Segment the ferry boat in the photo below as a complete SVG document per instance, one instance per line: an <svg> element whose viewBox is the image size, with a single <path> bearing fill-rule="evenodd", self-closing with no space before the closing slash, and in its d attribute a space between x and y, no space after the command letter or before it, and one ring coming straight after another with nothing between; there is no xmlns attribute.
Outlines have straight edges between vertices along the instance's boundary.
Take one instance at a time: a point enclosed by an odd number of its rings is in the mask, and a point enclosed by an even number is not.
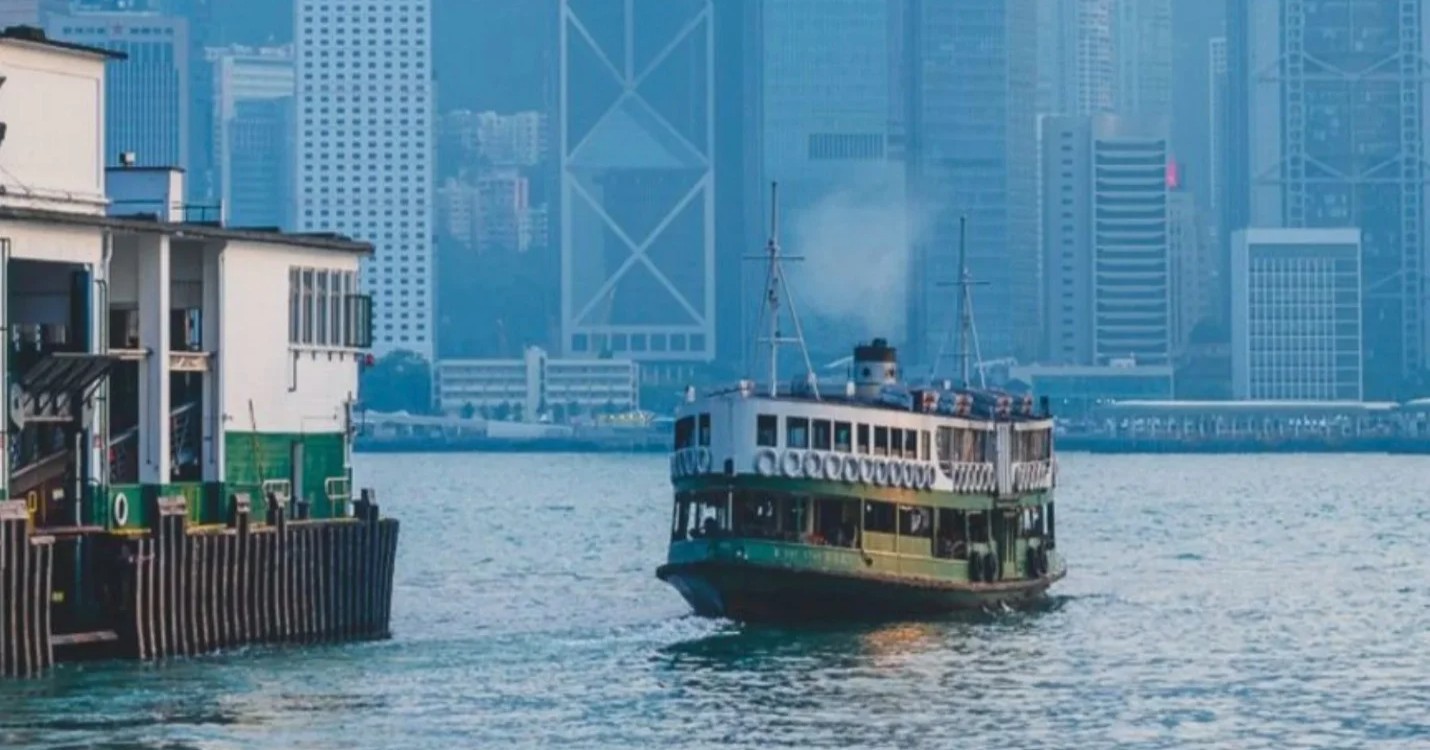
<svg viewBox="0 0 1430 750"><path fill-rule="evenodd" d="M962 384L913 385L902 381L896 349L880 338L855 347L849 379L839 393L825 393L810 367L805 379L780 385L776 368L780 343L803 343L793 305L794 339L779 334L779 299L789 296L774 235L768 244L770 381L762 386L750 380L700 394L689 388L677 415L670 467L674 495L668 558L655 574L675 588L699 615L749 621L820 617L924 615L1031 602L1067 573L1057 549L1053 497L1056 478L1052 420L1045 403L1035 409L1030 397L970 386L967 346L972 323L968 272L963 262Z"/></svg>

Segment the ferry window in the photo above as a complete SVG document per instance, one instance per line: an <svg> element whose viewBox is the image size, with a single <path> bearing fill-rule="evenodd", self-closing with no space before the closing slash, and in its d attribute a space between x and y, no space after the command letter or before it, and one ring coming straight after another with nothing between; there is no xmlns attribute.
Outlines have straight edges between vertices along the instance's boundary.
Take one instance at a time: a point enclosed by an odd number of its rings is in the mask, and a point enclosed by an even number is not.
<svg viewBox="0 0 1430 750"><path fill-rule="evenodd" d="M790 417L786 419L786 447L791 448L809 448L809 419Z"/></svg>
<svg viewBox="0 0 1430 750"><path fill-rule="evenodd" d="M693 434L695 423L694 417L685 417L677 420L675 427L675 449L679 450L690 447L692 443Z"/></svg>
<svg viewBox="0 0 1430 750"><path fill-rule="evenodd" d="M851 444L852 436L851 424L847 422L835 422L834 427L834 449L837 451L847 453L851 452Z"/></svg>
<svg viewBox="0 0 1430 750"><path fill-rule="evenodd" d="M921 432L921 448L920 459L924 461L929 461L931 456L931 435L929 431L926 430Z"/></svg>
<svg viewBox="0 0 1430 750"><path fill-rule="evenodd" d="M870 453L870 441L869 426L865 424L859 424L857 427L857 453L866 454Z"/></svg>
<svg viewBox="0 0 1430 750"><path fill-rule="evenodd" d="M914 459L918 458L918 431L914 430L904 430L904 450L903 454L905 458Z"/></svg>
<svg viewBox="0 0 1430 750"><path fill-rule="evenodd" d="M826 420L815 420L812 424L812 447L817 450L830 450L831 446L831 423Z"/></svg>
<svg viewBox="0 0 1430 750"><path fill-rule="evenodd" d="M942 558L955 559L967 559L968 555L967 532L967 520L963 511L943 508L937 511L938 515L937 523L938 539L935 549L935 555Z"/></svg>
<svg viewBox="0 0 1430 750"><path fill-rule="evenodd" d="M757 415L757 433L756 440L757 446L766 447L775 447L778 443L778 417L774 415Z"/></svg>
<svg viewBox="0 0 1430 750"><path fill-rule="evenodd" d="M876 501L865 501L864 506L864 531L876 533L894 533L896 528L896 508L893 504Z"/></svg>
<svg viewBox="0 0 1430 750"><path fill-rule="evenodd" d="M885 427L874 427L874 454L882 456L888 455L889 449L889 430Z"/></svg>
<svg viewBox="0 0 1430 750"><path fill-rule="evenodd" d="M711 421L710 414L703 413L698 416L698 445L703 446L709 446L711 441Z"/></svg>
<svg viewBox="0 0 1430 750"><path fill-rule="evenodd" d="M932 538L932 516L930 508L915 506L899 506L899 535L904 536Z"/></svg>

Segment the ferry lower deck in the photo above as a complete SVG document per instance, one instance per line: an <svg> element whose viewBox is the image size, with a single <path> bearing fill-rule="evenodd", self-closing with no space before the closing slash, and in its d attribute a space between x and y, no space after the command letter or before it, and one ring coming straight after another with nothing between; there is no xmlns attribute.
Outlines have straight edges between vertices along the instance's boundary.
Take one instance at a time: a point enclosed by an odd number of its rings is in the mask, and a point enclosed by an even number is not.
<svg viewBox="0 0 1430 750"><path fill-rule="evenodd" d="M924 614L1023 601L1037 596L1065 573L1055 549L1053 504L1034 497L1010 504L983 497L984 507L961 508L936 505L930 496L896 503L872 498L798 493L743 486L678 492L674 506L668 562L656 574L674 586L699 614L744 619L776 619L839 614Z"/></svg>

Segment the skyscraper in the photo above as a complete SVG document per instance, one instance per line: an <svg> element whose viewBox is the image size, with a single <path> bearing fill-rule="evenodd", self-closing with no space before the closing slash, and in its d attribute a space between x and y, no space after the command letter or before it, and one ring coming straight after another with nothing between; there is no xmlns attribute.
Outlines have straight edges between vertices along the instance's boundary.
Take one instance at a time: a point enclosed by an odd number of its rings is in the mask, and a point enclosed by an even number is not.
<svg viewBox="0 0 1430 750"><path fill-rule="evenodd" d="M1225 147L1227 119L1227 41L1225 37L1215 37L1210 40L1208 46L1208 70L1209 76L1207 119L1209 138L1209 156L1207 170L1210 180L1209 207L1215 216L1224 201L1223 191L1226 178L1223 151Z"/></svg>
<svg viewBox="0 0 1430 750"><path fill-rule="evenodd" d="M212 136L218 196L232 225L290 227L293 208L293 163L295 75L292 45L273 48L232 47L208 50L213 72Z"/></svg>
<svg viewBox="0 0 1430 750"><path fill-rule="evenodd" d="M1362 319L1360 302L1362 253L1357 229L1248 229L1233 233L1232 352L1233 392L1236 398L1266 400L1335 400L1360 401L1363 397Z"/></svg>
<svg viewBox="0 0 1430 750"><path fill-rule="evenodd" d="M55 14L48 17L47 32L52 38L123 52L128 58L122 65L110 65L106 85L106 165L118 165L120 153L134 152L137 166L189 168L190 101L188 22L184 19L152 12L76 10L67 14Z"/></svg>
<svg viewBox="0 0 1430 750"><path fill-rule="evenodd" d="M905 200L903 104L900 94L902 16L898 4L875 0L765 0L762 10L761 187L779 182L782 244L785 250L806 260L789 268L811 349L841 357L851 337L902 339L906 321L901 302L907 280L910 211ZM751 272L763 275L764 270L750 263Z"/></svg>
<svg viewBox="0 0 1430 750"><path fill-rule="evenodd" d="M712 0L650 0L622 3L561 1L559 113L557 147L561 164L561 323L563 350L571 357L605 353L646 363L708 363L715 357L715 117L714 12Z"/></svg>
<svg viewBox="0 0 1430 750"><path fill-rule="evenodd" d="M1102 365L1132 357L1142 364L1166 364L1171 352L1172 324L1166 136L1156 129L1142 130L1132 121L1102 114L1094 117L1057 117L1045 121L1043 157L1044 231L1045 358L1056 364Z"/></svg>
<svg viewBox="0 0 1430 750"><path fill-rule="evenodd" d="M1116 110L1118 114L1166 129L1170 128L1172 103L1172 69L1171 0L1116 0L1113 45L1116 73Z"/></svg>
<svg viewBox="0 0 1430 750"><path fill-rule="evenodd" d="M1040 113L1084 115L1114 111L1117 99L1117 69L1113 34L1117 0L1044 0L1038 4L1040 35L1038 51L1040 88L1045 90L1040 105Z"/></svg>
<svg viewBox="0 0 1430 750"><path fill-rule="evenodd" d="M377 252L363 267L363 282L374 297L374 347L380 354L403 348L431 358L433 337L432 312L433 245L432 154L433 115L430 0L387 0L379 6L357 0L298 0L295 7L297 38L297 224L304 231L337 231L374 243Z"/></svg>
<svg viewBox="0 0 1430 750"><path fill-rule="evenodd" d="M931 207L928 227L914 245L909 288L909 331L914 360L932 364L948 341L957 319L956 293L942 285L958 278L959 216L968 216L967 255L972 276L988 285L975 289L974 306L982 356L999 357L1016 353L1031 357L1039 348L1041 313L1039 297L1037 210L1038 163L1035 113L1037 32L1034 4L996 0L962 0L954 4L937 0L913 0L908 7L906 53L909 192Z"/></svg>
<svg viewBox="0 0 1430 750"><path fill-rule="evenodd" d="M17 25L23 25L43 27L48 14L66 11L69 5L68 0L0 0L0 29Z"/></svg>
<svg viewBox="0 0 1430 750"><path fill-rule="evenodd" d="M1430 31L1430 5L1406 0L1355 3L1353 13L1344 2L1272 2L1232 0L1228 7L1228 110L1232 120L1224 159L1227 166L1227 228L1360 228L1363 258L1361 265L1366 397L1376 399L1413 395L1410 384L1426 367L1426 227L1427 173L1423 162L1430 126L1425 107L1424 38Z"/></svg>

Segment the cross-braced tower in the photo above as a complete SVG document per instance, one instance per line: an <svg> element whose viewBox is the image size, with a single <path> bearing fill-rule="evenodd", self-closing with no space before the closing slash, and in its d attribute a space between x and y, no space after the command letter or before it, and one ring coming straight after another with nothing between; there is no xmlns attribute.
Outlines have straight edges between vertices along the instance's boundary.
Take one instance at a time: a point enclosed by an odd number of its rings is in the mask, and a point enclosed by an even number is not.
<svg viewBox="0 0 1430 750"><path fill-rule="evenodd" d="M561 161L562 346L570 356L609 354L645 362L709 362L715 354L714 22L712 0L561 0L559 149Z"/></svg>

